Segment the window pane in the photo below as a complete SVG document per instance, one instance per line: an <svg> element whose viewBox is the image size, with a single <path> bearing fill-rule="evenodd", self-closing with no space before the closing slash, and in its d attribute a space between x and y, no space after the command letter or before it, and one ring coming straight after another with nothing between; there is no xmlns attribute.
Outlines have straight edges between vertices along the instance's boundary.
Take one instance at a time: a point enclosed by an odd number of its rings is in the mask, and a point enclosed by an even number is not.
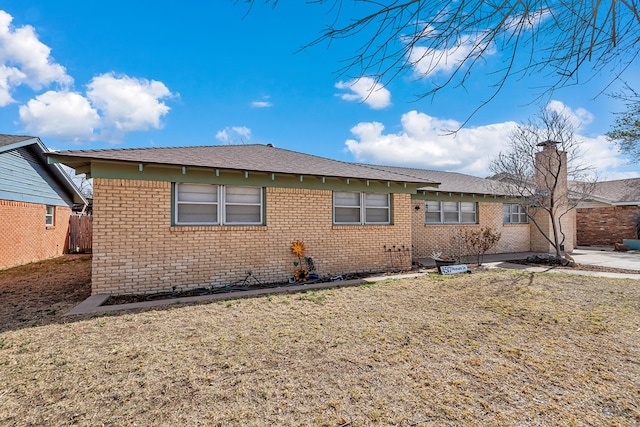
<svg viewBox="0 0 640 427"><path fill-rule="evenodd" d="M507 224L511 222L510 209L510 205L508 204L503 204L503 223Z"/></svg>
<svg viewBox="0 0 640 427"><path fill-rule="evenodd" d="M457 210L456 212L444 212L443 218L444 216L444 222L449 223L455 223L459 222L458 214Z"/></svg>
<svg viewBox="0 0 640 427"><path fill-rule="evenodd" d="M226 205L226 212L225 223L250 223L255 224L260 223L261 211L261 206L241 205Z"/></svg>
<svg viewBox="0 0 640 427"><path fill-rule="evenodd" d="M178 202L196 202L213 203L217 202L218 185L198 184L178 184L177 188L178 190Z"/></svg>
<svg viewBox="0 0 640 427"><path fill-rule="evenodd" d="M476 219L475 212L471 213L463 212L461 215L461 222L464 223L475 223L476 221Z"/></svg>
<svg viewBox="0 0 640 427"><path fill-rule="evenodd" d="M346 192L334 192L334 202L336 206L360 206L360 193Z"/></svg>
<svg viewBox="0 0 640 427"><path fill-rule="evenodd" d="M446 212L457 212L458 210L458 203L456 202L443 202L442 204L443 206L443 210Z"/></svg>
<svg viewBox="0 0 640 427"><path fill-rule="evenodd" d="M475 212L475 205L477 205L473 202L462 202L460 203L461 211L464 212Z"/></svg>
<svg viewBox="0 0 640 427"><path fill-rule="evenodd" d="M48 226L53 226L54 224L54 206L46 206L45 225Z"/></svg>
<svg viewBox="0 0 640 427"><path fill-rule="evenodd" d="M389 194L365 194L365 205L368 207L389 207Z"/></svg>
<svg viewBox="0 0 640 427"><path fill-rule="evenodd" d="M360 208L347 208L335 207L335 223L360 223Z"/></svg>
<svg viewBox="0 0 640 427"><path fill-rule="evenodd" d="M261 187L238 187L230 186L225 188L225 198L226 202L231 203L256 204L261 204Z"/></svg>
<svg viewBox="0 0 640 427"><path fill-rule="evenodd" d="M440 213L438 212L428 212L426 213L426 217L425 219L427 223L439 223L441 222L440 217Z"/></svg>
<svg viewBox="0 0 640 427"><path fill-rule="evenodd" d="M426 204L426 210L430 212L435 212L440 211L440 202L434 201L427 201Z"/></svg>
<svg viewBox="0 0 640 427"><path fill-rule="evenodd" d="M195 204L179 204L178 206L177 223L218 223L217 212L217 205L213 204L205 204L201 205Z"/></svg>
<svg viewBox="0 0 640 427"><path fill-rule="evenodd" d="M389 223L389 210L387 209L367 208L365 212L366 216L365 223Z"/></svg>

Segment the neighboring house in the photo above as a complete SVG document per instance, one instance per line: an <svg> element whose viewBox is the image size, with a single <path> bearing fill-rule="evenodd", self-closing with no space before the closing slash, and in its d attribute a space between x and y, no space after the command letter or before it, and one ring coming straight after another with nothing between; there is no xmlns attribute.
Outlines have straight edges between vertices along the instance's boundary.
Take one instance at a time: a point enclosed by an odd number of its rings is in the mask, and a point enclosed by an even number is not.
<svg viewBox="0 0 640 427"><path fill-rule="evenodd" d="M93 243L92 292L112 294L144 293L231 283L244 279L249 272L262 283L285 281L292 276L298 259L291 251L292 241L302 241L321 275L335 275L357 272L381 272L393 267L410 268L411 257L394 257L390 250L413 253L413 257L428 257L437 248L451 254L451 238L462 230L492 226L503 235L493 252L548 251L549 243L540 244L539 233L527 220L527 212L503 194L500 182L454 173L405 168L347 163L263 145L188 147L65 151L46 154L51 162L62 162L93 179ZM567 252L573 249L573 223L567 223Z"/></svg>
<svg viewBox="0 0 640 427"><path fill-rule="evenodd" d="M577 232L577 245L602 246L612 246L616 243L621 243L623 239L640 239L640 178L597 182L591 199L578 205L576 222Z"/></svg>
<svg viewBox="0 0 640 427"><path fill-rule="evenodd" d="M39 138L28 136L0 135L0 233L3 243L0 247L0 269L54 257L63 254L67 248L69 220L74 204L82 205L87 202L59 164L48 164L45 154L48 150Z"/></svg>
<svg viewBox="0 0 640 427"><path fill-rule="evenodd" d="M292 276L298 259L291 251L292 241L303 241L320 275L335 275L356 272L380 272L388 269L391 260L384 248L411 248L412 195L421 187L436 183L406 175L261 145L239 145L169 148L121 149L58 152L48 154L49 160L63 163L93 178L93 241L92 292L118 294L145 293L170 290L174 286L180 288L228 284L244 279L248 273L264 283L285 281ZM410 268L411 258L406 256L401 267Z"/></svg>

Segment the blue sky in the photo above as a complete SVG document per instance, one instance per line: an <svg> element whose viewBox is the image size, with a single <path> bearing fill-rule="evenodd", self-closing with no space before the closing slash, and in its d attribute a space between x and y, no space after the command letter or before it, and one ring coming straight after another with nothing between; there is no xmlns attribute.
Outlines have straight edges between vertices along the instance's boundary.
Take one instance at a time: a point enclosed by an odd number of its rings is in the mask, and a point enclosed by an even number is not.
<svg viewBox="0 0 640 427"><path fill-rule="evenodd" d="M0 0L0 133L38 135L48 147L54 150L260 143L341 160L448 170L486 177L488 163L505 145L509 131L546 106L572 115L587 152L584 161L596 167L604 179L640 176L638 165L630 165L603 136L623 105L601 93L610 76L597 76L587 84L563 88L549 97L534 101L543 77L509 82L492 103L478 112L456 136L444 135L443 129L457 128L490 92L491 77L480 68L464 88L449 87L431 99L419 99L416 95L430 89L431 79L419 78L409 70L369 94L372 83L362 76L338 72L362 40L350 39L299 49L316 37L332 17L325 8L298 2L280 2L275 9L258 1L248 14L246 5L224 0L192 3L162 0L153 2L112 0L108 2ZM498 50L486 58L486 72L500 66L504 60ZM637 85L640 67L634 63L625 78ZM447 70L442 68L432 78L446 78Z"/></svg>

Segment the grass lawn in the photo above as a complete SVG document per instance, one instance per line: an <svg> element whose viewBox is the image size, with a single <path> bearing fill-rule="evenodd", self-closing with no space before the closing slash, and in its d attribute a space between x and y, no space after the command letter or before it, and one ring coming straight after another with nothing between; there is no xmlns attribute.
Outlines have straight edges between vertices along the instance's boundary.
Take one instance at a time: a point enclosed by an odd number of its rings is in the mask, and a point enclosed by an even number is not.
<svg viewBox="0 0 640 427"><path fill-rule="evenodd" d="M193 426L203 425L352 426L391 425L407 426L494 425L640 426L640 281L529 273L518 271L493 271L465 275L384 281L373 285L130 313L6 330L0 334L0 425L150 425Z"/></svg>

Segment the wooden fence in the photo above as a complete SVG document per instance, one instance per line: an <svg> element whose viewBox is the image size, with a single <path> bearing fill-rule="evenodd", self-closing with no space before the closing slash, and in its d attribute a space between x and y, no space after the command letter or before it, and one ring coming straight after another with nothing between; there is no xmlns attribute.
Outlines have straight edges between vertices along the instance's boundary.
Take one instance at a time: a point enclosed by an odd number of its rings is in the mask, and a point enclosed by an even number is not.
<svg viewBox="0 0 640 427"><path fill-rule="evenodd" d="M70 217L69 234L69 253L92 253L92 216L88 215L73 215Z"/></svg>

